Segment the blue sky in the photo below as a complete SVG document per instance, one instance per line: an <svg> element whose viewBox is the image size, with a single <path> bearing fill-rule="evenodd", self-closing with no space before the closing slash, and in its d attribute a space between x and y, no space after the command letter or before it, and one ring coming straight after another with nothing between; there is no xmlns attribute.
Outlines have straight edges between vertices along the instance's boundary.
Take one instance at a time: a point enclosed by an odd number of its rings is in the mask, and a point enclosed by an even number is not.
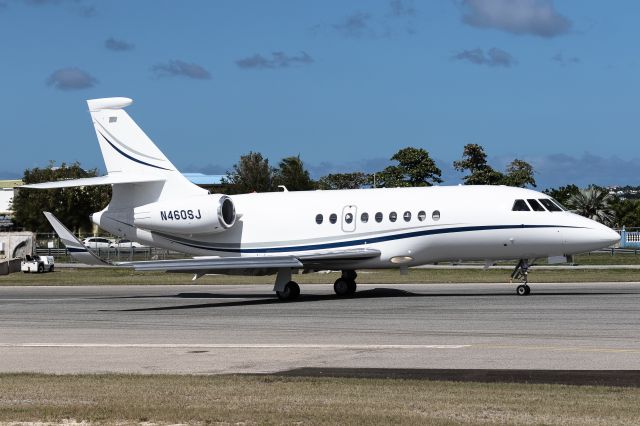
<svg viewBox="0 0 640 426"><path fill-rule="evenodd" d="M533 163L540 188L565 184L638 184L640 118L640 31L637 23L640 1L465 0L289 1L179 1L0 0L0 75L2 79L0 177L20 176L25 168L78 160L84 167L104 168L84 100L97 97L126 96L136 100L127 110L181 171L223 172L250 150L262 152L275 165L282 157L299 154L316 177L329 172L380 170L397 150L408 145L427 149L443 170L446 185L459 183L459 175L450 168L466 143L483 144L493 166L499 169L516 157Z"/></svg>

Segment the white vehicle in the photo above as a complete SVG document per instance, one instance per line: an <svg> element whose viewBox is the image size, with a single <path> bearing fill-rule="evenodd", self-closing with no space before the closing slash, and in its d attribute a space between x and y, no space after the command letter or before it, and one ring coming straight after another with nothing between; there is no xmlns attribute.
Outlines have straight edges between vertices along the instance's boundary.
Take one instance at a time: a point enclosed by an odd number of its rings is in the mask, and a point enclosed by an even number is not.
<svg viewBox="0 0 640 426"><path fill-rule="evenodd" d="M555 260L568 255L604 248L618 241L619 235L604 225L569 212L545 194L527 189L499 186L454 186L378 189L259 193L238 195L212 194L188 181L135 123L123 109L133 102L127 98L89 99L88 105L108 174L100 177L28 185L23 187L40 189L112 184L112 200L105 209L90 216L93 222L110 233L157 247L188 253L197 257L176 260L124 262L117 265L147 271L156 270L193 273L195 278L208 273L259 274L276 274L274 290L280 299L295 299L299 294L299 286L291 279L294 271L341 270L343 275L333 285L339 297L356 292L356 269L403 268L443 261L483 260L490 264L498 260L514 259L520 261L511 276L523 280L516 288L518 295L530 294L527 278L528 266L533 259L548 257ZM51 213L44 213L73 256L82 262L93 264L106 263L90 252Z"/></svg>
<svg viewBox="0 0 640 426"><path fill-rule="evenodd" d="M132 250L140 251L149 249L149 247L141 244L137 242L126 239L121 239L116 242L111 244L110 248L120 251L134 251Z"/></svg>
<svg viewBox="0 0 640 426"><path fill-rule="evenodd" d="M45 272L54 272L54 256L48 256L26 255L26 257L22 260L21 265L21 271L25 273L34 272L40 273Z"/></svg>
<svg viewBox="0 0 640 426"><path fill-rule="evenodd" d="M82 244L86 247L92 249L109 249L113 243L112 241L106 238L100 237L90 237L83 239Z"/></svg>

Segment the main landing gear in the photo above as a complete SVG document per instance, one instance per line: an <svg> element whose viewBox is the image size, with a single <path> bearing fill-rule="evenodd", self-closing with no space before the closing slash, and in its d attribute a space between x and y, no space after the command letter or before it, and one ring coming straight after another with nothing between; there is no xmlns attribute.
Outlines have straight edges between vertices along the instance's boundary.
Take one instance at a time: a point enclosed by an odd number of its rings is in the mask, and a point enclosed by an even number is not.
<svg viewBox="0 0 640 426"><path fill-rule="evenodd" d="M292 273L291 269L279 269L276 278L276 282L274 286L274 290L276 294L279 299L285 301L289 301L297 299L300 294L300 288L298 284L294 281L292 281Z"/></svg>
<svg viewBox="0 0 640 426"><path fill-rule="evenodd" d="M276 282L273 289L280 300L287 301L291 301L297 299L300 294L300 286L294 281L292 281L292 273L291 269L279 269L276 278ZM334 286L334 290L337 296L342 297L352 296L356 291L357 286L355 280L357 276L356 272L353 270L342 270L342 276L335 281Z"/></svg>
<svg viewBox="0 0 640 426"><path fill-rule="evenodd" d="M511 283L514 280L520 280L523 284L518 285L516 289L516 293L520 296L524 296L529 295L531 290L528 284L528 274L529 264L527 259L521 259L516 266L514 270L511 275Z"/></svg>
<svg viewBox="0 0 640 426"><path fill-rule="evenodd" d="M342 270L342 276L335 281L334 286L334 290L337 296L344 297L353 295L356 291L357 285L355 281L357 275L354 270Z"/></svg>

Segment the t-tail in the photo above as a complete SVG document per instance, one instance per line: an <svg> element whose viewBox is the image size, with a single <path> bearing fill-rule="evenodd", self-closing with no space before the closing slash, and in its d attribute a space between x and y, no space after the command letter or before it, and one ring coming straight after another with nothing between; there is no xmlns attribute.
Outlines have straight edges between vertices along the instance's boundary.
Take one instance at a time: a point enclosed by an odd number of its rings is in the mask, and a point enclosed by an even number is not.
<svg viewBox="0 0 640 426"><path fill-rule="evenodd" d="M184 177L127 113L124 109L133 102L130 98L115 97L87 100L89 110L108 175L94 178L78 179L29 185L25 187L42 189L111 184L113 188L113 194L109 208L130 208L173 198L203 195L208 193Z"/></svg>

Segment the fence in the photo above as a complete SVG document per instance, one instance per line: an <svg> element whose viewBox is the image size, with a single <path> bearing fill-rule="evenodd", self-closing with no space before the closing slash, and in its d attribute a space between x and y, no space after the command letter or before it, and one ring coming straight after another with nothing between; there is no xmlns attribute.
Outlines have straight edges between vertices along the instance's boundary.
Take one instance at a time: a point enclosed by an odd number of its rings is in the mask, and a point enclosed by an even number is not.
<svg viewBox="0 0 640 426"><path fill-rule="evenodd" d="M621 248L629 248L636 249L640 248L640 228L631 228L627 229L623 228L620 232L621 236L620 245Z"/></svg>
<svg viewBox="0 0 640 426"><path fill-rule="evenodd" d="M107 261L160 260L185 257L184 253L153 247L140 247L127 246L123 247L99 248L89 249L99 257ZM55 233L44 233L36 234L36 254L41 255L49 255L56 256L56 263L72 263L76 262L74 258L70 256L67 249ZM118 238L108 235L99 235L115 243ZM92 234L90 235L79 235L78 239L82 240L88 237L96 236Z"/></svg>

